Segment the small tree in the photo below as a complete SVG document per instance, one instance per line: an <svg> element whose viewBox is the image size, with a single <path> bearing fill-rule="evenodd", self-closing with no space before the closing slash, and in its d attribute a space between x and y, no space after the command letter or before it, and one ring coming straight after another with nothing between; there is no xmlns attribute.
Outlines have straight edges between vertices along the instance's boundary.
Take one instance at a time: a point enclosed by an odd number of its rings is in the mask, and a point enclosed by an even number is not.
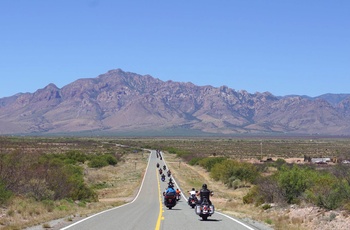
<svg viewBox="0 0 350 230"><path fill-rule="evenodd" d="M282 194L285 198L287 203L289 203L289 204L298 202L298 199L303 193L310 186L314 176L315 176L315 172L310 170L306 168L302 168L294 164L292 168L285 167L287 166L282 166L280 171L278 171L276 176L279 188L281 189Z"/></svg>

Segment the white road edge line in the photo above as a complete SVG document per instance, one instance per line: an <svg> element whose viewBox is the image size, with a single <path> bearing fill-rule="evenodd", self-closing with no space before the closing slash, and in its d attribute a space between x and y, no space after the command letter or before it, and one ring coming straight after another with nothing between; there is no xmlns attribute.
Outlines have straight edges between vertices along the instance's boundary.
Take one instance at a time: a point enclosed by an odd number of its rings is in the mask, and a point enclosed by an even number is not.
<svg viewBox="0 0 350 230"><path fill-rule="evenodd" d="M152 155L152 151L154 150L149 150L150 152L148 162L143 178L141 185L135 198L130 202L117 207L106 210L103 211L92 215L88 217L74 223L70 225L60 229L61 230L65 230L78 224L82 223L82 222L99 215L116 209L120 208L133 203L138 197L140 193L144 183L146 174L148 170L149 164L150 166L150 160Z"/></svg>

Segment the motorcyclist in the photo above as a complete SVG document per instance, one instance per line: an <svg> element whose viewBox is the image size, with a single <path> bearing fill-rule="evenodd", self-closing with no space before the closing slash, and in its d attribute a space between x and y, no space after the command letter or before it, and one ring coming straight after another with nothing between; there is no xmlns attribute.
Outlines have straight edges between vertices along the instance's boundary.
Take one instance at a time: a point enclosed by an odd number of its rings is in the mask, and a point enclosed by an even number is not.
<svg viewBox="0 0 350 230"><path fill-rule="evenodd" d="M209 205L213 205L212 204L210 200L210 196L214 195L213 194L213 192L212 192L207 188L207 184L203 184L202 187L202 189L195 195L200 196L200 200L199 200L198 204L202 204L203 200L206 199L208 201Z"/></svg>
<svg viewBox="0 0 350 230"><path fill-rule="evenodd" d="M176 192L173 187L172 185L168 185L168 187L164 193L163 191L164 200L164 204L167 205L168 199L169 197L173 197L171 198L175 199Z"/></svg>
<svg viewBox="0 0 350 230"><path fill-rule="evenodd" d="M158 167L157 168L159 168L159 167L160 166L158 162L156 166Z"/></svg>
<svg viewBox="0 0 350 230"><path fill-rule="evenodd" d="M178 187L176 190L176 195L178 200L179 200L181 195L181 192Z"/></svg>
<svg viewBox="0 0 350 230"><path fill-rule="evenodd" d="M189 190L190 197L195 196L196 196L197 191L196 193L195 188L191 188L193 189L190 191Z"/></svg>
<svg viewBox="0 0 350 230"><path fill-rule="evenodd" d="M161 176L162 181L165 181L165 175L163 173Z"/></svg>
<svg viewBox="0 0 350 230"><path fill-rule="evenodd" d="M190 191L188 191L190 195L188 199L188 204L192 207L194 207L192 202L194 201L196 205L198 202L197 195L196 197L197 192L194 187L193 189L192 187L192 190Z"/></svg>
<svg viewBox="0 0 350 230"><path fill-rule="evenodd" d="M167 194L170 195L168 194L175 195L176 193L176 192L173 187L173 185L169 184L168 187L164 193L166 196Z"/></svg>
<svg viewBox="0 0 350 230"><path fill-rule="evenodd" d="M174 184L171 178L170 177L168 184L168 186L172 186L173 188Z"/></svg>

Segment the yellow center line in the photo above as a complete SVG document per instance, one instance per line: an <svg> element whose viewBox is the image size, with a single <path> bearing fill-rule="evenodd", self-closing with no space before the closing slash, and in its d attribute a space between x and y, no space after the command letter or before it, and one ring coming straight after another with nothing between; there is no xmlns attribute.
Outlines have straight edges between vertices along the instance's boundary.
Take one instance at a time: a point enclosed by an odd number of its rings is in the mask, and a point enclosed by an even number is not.
<svg viewBox="0 0 350 230"><path fill-rule="evenodd" d="M165 218L162 215L163 209L162 202L161 191L160 186L160 182L158 174L158 170L156 169L157 180L158 184L159 196L159 214L157 222L155 229L155 230L159 230L160 228L161 220Z"/></svg>

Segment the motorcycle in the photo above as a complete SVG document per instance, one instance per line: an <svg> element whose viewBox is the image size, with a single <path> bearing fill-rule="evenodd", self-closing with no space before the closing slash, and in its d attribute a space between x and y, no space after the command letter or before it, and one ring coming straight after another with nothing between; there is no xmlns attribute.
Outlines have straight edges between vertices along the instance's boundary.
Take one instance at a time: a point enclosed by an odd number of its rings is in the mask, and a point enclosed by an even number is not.
<svg viewBox="0 0 350 230"><path fill-rule="evenodd" d="M167 208L172 209L172 206L173 208L176 204L177 203L175 194L163 194L164 196L164 204Z"/></svg>
<svg viewBox="0 0 350 230"><path fill-rule="evenodd" d="M194 208L196 205L198 201L197 197L195 196L197 195L192 194L194 195L191 195L188 199L188 205L192 207L190 208Z"/></svg>
<svg viewBox="0 0 350 230"><path fill-rule="evenodd" d="M214 206L209 204L209 203L205 198L202 203L200 205L196 205L195 211L197 215L199 215L202 219L203 220L207 220L208 217L214 214L215 207Z"/></svg>
<svg viewBox="0 0 350 230"><path fill-rule="evenodd" d="M163 182L165 181L165 176L166 175L162 174L161 179L162 183Z"/></svg>

